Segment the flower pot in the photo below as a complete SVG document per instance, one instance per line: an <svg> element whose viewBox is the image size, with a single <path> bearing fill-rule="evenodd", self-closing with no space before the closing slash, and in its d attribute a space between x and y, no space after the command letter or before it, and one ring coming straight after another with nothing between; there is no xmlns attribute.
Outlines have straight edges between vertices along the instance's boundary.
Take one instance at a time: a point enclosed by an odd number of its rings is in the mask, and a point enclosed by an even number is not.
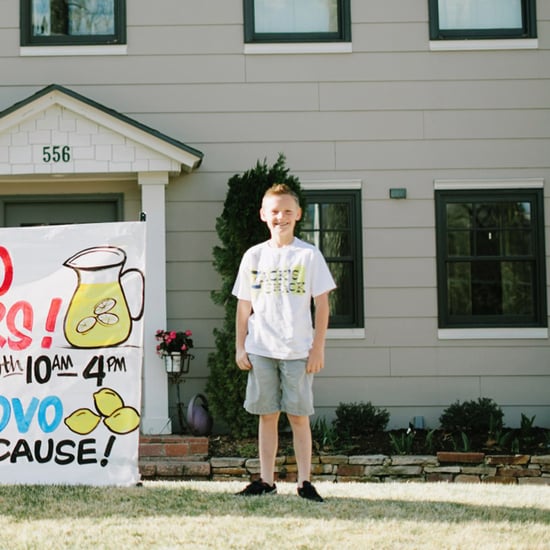
<svg viewBox="0 0 550 550"><path fill-rule="evenodd" d="M181 353L176 353L163 354L164 363L166 372L172 374L178 374L188 372L190 356L186 356Z"/></svg>

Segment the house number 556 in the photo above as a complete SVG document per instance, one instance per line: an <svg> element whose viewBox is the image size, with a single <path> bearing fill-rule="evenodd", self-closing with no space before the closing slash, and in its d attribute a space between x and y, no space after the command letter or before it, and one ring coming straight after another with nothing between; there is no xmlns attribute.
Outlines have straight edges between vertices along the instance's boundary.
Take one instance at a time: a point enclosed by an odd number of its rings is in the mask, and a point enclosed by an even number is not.
<svg viewBox="0 0 550 550"><path fill-rule="evenodd" d="M71 153L70 146L66 145L64 146L56 145L51 146L44 146L42 150L43 154L43 162L48 163L52 162L54 163L65 162L69 162L71 158Z"/></svg>

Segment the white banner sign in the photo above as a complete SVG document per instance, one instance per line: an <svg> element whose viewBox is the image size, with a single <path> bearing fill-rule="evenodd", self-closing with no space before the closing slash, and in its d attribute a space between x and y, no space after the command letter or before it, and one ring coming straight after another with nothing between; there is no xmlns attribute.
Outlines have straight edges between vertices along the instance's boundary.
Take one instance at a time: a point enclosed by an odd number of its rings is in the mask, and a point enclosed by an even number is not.
<svg viewBox="0 0 550 550"><path fill-rule="evenodd" d="M145 223L141 222L116 223L0 229L0 483L36 483L114 485L129 485L139 482L138 457L140 415L145 261Z"/></svg>

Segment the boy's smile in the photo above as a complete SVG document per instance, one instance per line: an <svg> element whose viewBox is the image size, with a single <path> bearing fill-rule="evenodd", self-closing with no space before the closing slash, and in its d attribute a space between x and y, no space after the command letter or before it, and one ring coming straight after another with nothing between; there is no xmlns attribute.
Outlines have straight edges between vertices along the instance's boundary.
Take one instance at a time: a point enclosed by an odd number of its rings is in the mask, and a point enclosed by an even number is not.
<svg viewBox="0 0 550 550"><path fill-rule="evenodd" d="M272 243L278 247L284 246L290 244L294 238L294 230L296 223L301 217L302 212L296 201L291 195L282 194L269 196L264 199L260 213L261 220L265 222L270 230Z"/></svg>

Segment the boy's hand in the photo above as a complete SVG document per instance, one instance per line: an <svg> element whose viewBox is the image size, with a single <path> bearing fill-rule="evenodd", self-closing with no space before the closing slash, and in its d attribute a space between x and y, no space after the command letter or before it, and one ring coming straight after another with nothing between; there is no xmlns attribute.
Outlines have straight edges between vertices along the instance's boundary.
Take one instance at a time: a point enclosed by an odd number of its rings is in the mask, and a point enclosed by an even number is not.
<svg viewBox="0 0 550 550"><path fill-rule="evenodd" d="M252 369L252 366L249 360L248 355L244 349L237 349L235 360L238 367L241 370L247 371Z"/></svg>
<svg viewBox="0 0 550 550"><path fill-rule="evenodd" d="M313 374L317 373L324 368L324 350L318 350L313 347L310 351L307 362L306 371L308 373L313 373Z"/></svg>

